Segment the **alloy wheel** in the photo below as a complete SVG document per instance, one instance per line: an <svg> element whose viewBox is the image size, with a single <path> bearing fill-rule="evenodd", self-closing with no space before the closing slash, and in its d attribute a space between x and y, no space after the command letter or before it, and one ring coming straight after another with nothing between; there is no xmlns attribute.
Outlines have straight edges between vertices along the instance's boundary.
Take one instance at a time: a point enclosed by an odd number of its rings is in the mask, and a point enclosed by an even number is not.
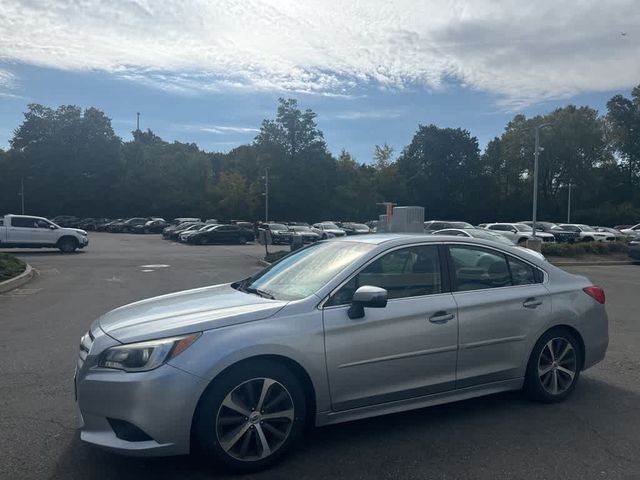
<svg viewBox="0 0 640 480"><path fill-rule="evenodd" d="M538 362L538 373L541 384L545 391L553 395L560 395L568 390L573 383L577 370L577 358L575 349L568 339L561 337L556 337L547 342L541 351Z"/></svg>
<svg viewBox="0 0 640 480"><path fill-rule="evenodd" d="M216 428L217 438L220 446L225 452L236 460L245 461L254 461L261 460L271 455L283 445L289 436L295 415L293 401L290 393L281 383L269 378L254 378L239 385L227 394L218 411L216 419Z"/></svg>

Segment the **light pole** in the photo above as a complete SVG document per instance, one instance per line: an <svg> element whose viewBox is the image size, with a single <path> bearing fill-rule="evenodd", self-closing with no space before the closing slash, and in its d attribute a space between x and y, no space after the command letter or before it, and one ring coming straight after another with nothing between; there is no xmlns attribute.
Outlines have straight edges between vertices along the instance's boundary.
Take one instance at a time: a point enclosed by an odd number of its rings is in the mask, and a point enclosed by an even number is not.
<svg viewBox="0 0 640 480"><path fill-rule="evenodd" d="M136 131L140 132L140 112L138 112L136 113L137 117L137 127Z"/></svg>
<svg viewBox="0 0 640 480"><path fill-rule="evenodd" d="M532 222L533 236L536 240L537 212L538 183L538 176L539 154L540 149L539 140L539 132L541 128L548 127L552 125L549 123L544 123L534 127L535 133L534 161L533 203Z"/></svg>
<svg viewBox="0 0 640 480"><path fill-rule="evenodd" d="M24 176L21 176L21 191L19 195L20 195L21 199L21 214L23 215L25 214L25 210L24 191Z"/></svg>
<svg viewBox="0 0 640 480"><path fill-rule="evenodd" d="M569 181L568 188L568 194L567 213L567 223L570 224L571 204L571 190L572 186L571 181Z"/></svg>
<svg viewBox="0 0 640 480"><path fill-rule="evenodd" d="M269 175L268 167L266 167L265 170L265 174L264 178L265 182L265 190L264 194L265 198L265 223L269 222L268 221L268 214L269 192L269 178L268 173Z"/></svg>

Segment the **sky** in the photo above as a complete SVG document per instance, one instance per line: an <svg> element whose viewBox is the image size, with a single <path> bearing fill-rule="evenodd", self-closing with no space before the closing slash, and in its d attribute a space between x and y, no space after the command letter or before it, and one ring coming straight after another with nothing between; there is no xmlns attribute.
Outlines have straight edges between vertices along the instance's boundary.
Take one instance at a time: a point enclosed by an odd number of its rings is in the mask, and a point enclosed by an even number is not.
<svg viewBox="0 0 640 480"><path fill-rule="evenodd" d="M29 102L55 107L64 104L101 108L112 120L115 131L127 141L136 126L136 112L140 112L140 129L150 129L167 141L194 142L207 151L227 151L254 138L263 119L275 117L278 97L297 98L300 107L312 109L334 155L344 148L362 162L371 162L375 144L389 143L399 154L421 124L467 128L483 146L501 131L514 114L536 115L570 103L591 106L604 114L607 100L617 93L627 95L640 81L640 10L636 0L516 2L512 1L316 0L1 0L0 17L0 147L5 149Z"/></svg>

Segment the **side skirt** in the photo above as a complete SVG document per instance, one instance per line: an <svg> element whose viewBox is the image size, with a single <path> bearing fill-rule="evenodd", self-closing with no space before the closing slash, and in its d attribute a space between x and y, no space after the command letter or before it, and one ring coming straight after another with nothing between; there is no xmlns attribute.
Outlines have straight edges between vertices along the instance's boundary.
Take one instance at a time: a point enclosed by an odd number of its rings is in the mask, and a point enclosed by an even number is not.
<svg viewBox="0 0 640 480"><path fill-rule="evenodd" d="M316 426L321 426L334 424L377 416L390 414L454 402L501 392L522 389L524 382L524 378L517 378L508 380L496 382L439 393L363 407L334 412L319 412L316 417Z"/></svg>

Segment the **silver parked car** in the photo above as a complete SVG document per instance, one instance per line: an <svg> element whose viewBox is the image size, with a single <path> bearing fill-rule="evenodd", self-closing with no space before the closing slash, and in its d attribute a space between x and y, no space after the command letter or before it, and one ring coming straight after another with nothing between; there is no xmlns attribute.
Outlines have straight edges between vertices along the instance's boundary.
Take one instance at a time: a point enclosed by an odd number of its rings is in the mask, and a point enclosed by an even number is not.
<svg viewBox="0 0 640 480"><path fill-rule="evenodd" d="M117 452L135 455L167 455L199 452L234 470L259 469L277 460L298 442L307 421L319 426L429 406L509 390L524 389L530 397L543 402L560 402L572 392L582 371L603 360L609 342L604 292L584 277L570 274L519 248L474 238L389 234L375 234L322 241L298 250L243 281L180 292L141 301L114 310L97 319L82 338L74 382L82 440Z"/></svg>

